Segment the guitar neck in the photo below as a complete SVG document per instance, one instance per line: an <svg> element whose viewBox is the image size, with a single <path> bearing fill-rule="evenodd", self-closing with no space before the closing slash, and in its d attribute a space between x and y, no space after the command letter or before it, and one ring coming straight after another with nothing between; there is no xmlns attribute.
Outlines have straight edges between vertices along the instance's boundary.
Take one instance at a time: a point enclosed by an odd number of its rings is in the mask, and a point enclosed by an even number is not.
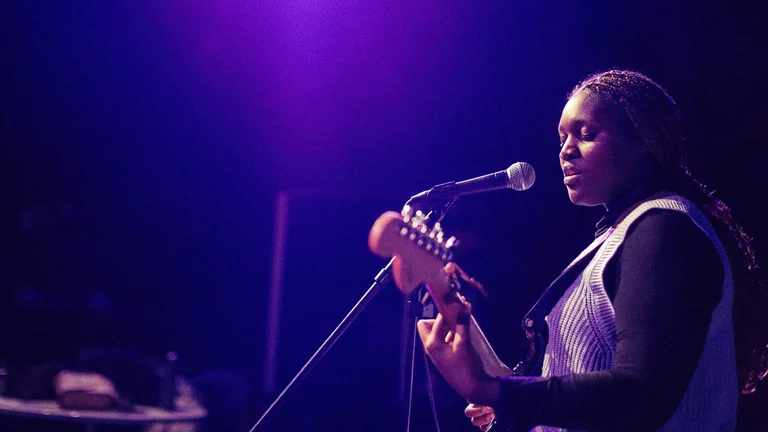
<svg viewBox="0 0 768 432"><path fill-rule="evenodd" d="M487 338L481 329L474 316L470 314L467 321L471 344L479 356L486 374L492 377L509 376L513 375L513 371L502 362L491 346ZM433 301L449 329L455 330L457 324L462 317L461 314L468 314L467 307L462 301L455 289L444 287L437 289L425 283ZM440 296L435 296L435 292L446 293Z"/></svg>

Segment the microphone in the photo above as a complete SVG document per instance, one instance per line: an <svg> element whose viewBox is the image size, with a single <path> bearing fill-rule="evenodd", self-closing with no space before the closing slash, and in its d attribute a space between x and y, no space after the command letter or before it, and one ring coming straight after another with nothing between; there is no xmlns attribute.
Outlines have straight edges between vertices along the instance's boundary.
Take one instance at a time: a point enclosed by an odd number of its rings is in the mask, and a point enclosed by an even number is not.
<svg viewBox="0 0 768 432"><path fill-rule="evenodd" d="M532 166L524 162L516 162L505 170L458 182L450 182L437 185L430 189L412 196L407 203L424 202L454 198L458 196L492 191L502 189L511 188L517 191L524 191L531 187L535 181L535 172Z"/></svg>

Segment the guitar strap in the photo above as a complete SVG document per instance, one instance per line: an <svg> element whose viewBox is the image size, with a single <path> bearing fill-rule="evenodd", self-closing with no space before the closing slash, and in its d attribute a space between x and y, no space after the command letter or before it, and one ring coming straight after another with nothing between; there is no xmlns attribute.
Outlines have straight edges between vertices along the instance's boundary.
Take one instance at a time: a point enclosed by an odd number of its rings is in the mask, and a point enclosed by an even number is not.
<svg viewBox="0 0 768 432"><path fill-rule="evenodd" d="M586 267L596 254L599 248L615 229L611 227L599 236L550 284L524 318L521 324L529 339L534 345L528 357L528 364L523 366L519 363L515 370L521 374L529 375L533 374L539 369L542 359L540 354L548 342L548 330L545 318L577 277ZM537 355L531 355L535 350Z"/></svg>

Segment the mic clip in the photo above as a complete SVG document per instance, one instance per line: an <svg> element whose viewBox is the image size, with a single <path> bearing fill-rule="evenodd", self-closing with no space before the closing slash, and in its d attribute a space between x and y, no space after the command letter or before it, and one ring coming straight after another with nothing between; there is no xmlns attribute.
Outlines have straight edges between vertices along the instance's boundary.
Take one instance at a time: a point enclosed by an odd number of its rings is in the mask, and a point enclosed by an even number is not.
<svg viewBox="0 0 768 432"><path fill-rule="evenodd" d="M411 197L406 204L419 203L429 203L431 204L437 201L445 202L457 198L455 191L457 188L455 180L437 185L426 191L421 192Z"/></svg>

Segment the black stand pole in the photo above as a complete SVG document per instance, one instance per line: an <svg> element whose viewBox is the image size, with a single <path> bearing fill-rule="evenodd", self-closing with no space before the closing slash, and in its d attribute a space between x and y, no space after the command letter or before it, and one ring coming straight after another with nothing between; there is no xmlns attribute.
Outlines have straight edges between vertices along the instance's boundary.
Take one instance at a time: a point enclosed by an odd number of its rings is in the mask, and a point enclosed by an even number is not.
<svg viewBox="0 0 768 432"><path fill-rule="evenodd" d="M433 420L435 427L435 432L441 432L439 421L437 413L437 408L435 399L433 383L432 382L429 364L429 360L425 351L422 351L425 369L426 378L428 395L429 397Z"/></svg>
<svg viewBox="0 0 768 432"><path fill-rule="evenodd" d="M394 257L389 262L375 277L372 285L328 337L307 362L282 391L262 415L249 432L255 432L273 410L280 406L284 400L309 374L316 365L327 353L335 343L376 295L384 285L390 281ZM457 198L454 197L437 205L431 205L432 210L426 217L427 221L432 217L437 217L436 223L440 221ZM408 208L410 200L405 204ZM413 375L413 366L410 373ZM411 403L409 395L409 408ZM410 410L409 412L409 424L410 422ZM412 354L412 363L414 357Z"/></svg>
<svg viewBox="0 0 768 432"><path fill-rule="evenodd" d="M250 431L255 432L271 412L272 410L281 405L283 400L305 379L314 367L327 353L340 337L376 295L379 291L391 278L391 270L394 258L376 275L373 283L369 289L338 325L297 374L267 409Z"/></svg>
<svg viewBox="0 0 768 432"><path fill-rule="evenodd" d="M413 401L413 392L415 377L415 358L418 334L416 326L414 324L411 333L411 341L409 379L409 385L407 403L406 432L410 432ZM408 321L415 323L417 320L411 317ZM420 293L420 290L415 291ZM408 301L409 305L412 302ZM409 312L413 310L412 308Z"/></svg>
<svg viewBox="0 0 768 432"><path fill-rule="evenodd" d="M436 317L434 306L426 307L422 306L418 299L424 294L425 289L421 288L413 293L409 302L409 321L413 327L409 330L411 334L410 369L409 386L406 432L411 432L411 417L413 401L413 390L415 378L415 365L416 361L418 340L417 323L420 319L431 319ZM436 404L429 365L429 360L425 351L421 350L424 363L424 369L426 385L430 404L431 412L436 432L441 431L437 414Z"/></svg>

